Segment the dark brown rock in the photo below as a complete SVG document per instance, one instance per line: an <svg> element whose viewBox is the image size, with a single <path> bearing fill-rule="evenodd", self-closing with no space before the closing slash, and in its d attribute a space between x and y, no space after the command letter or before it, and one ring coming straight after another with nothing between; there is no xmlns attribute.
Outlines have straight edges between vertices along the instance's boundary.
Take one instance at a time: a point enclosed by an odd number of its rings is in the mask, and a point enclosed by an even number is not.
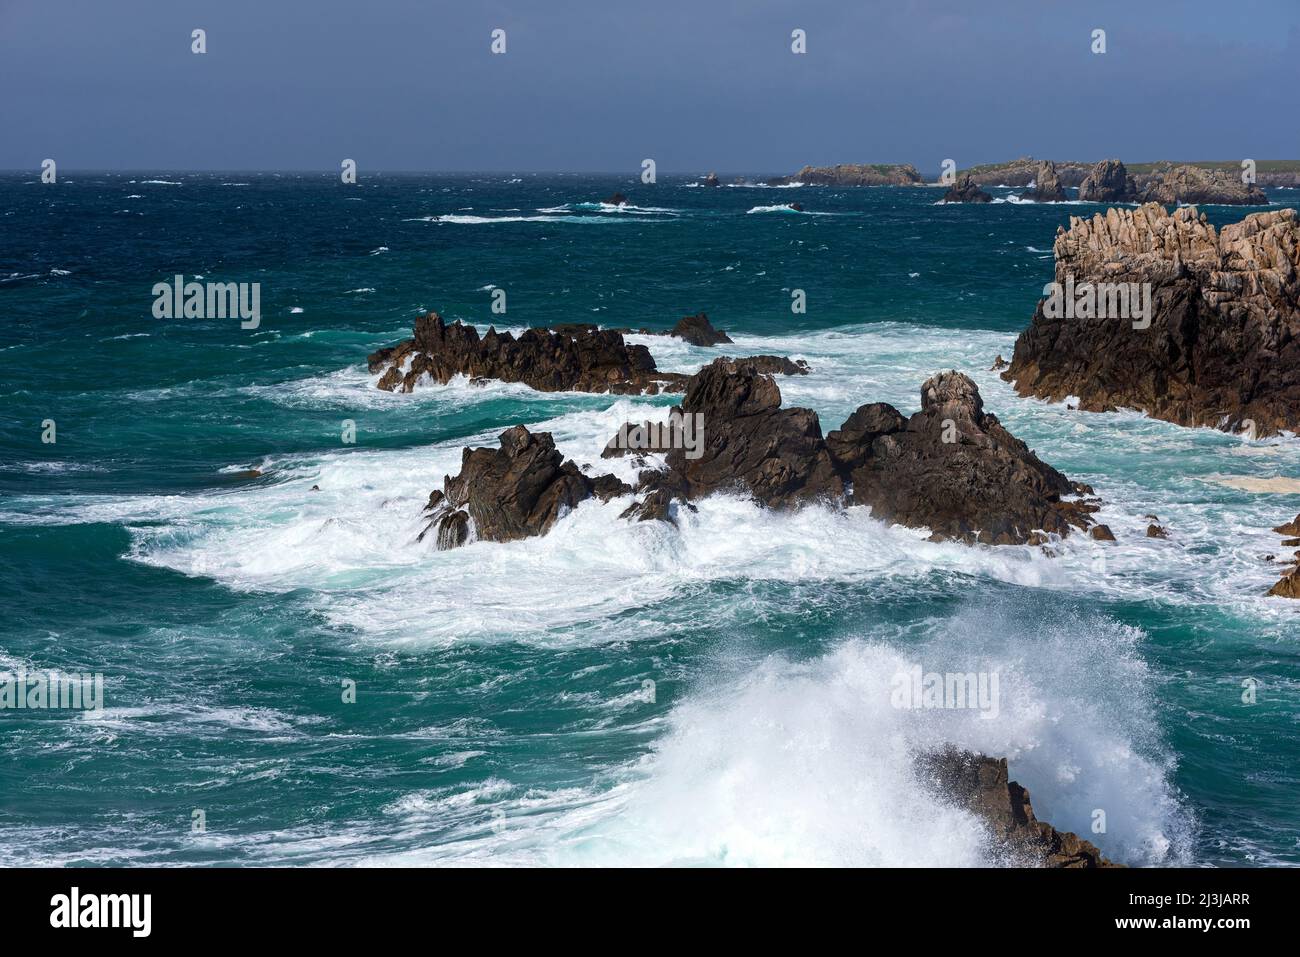
<svg viewBox="0 0 1300 957"><path fill-rule="evenodd" d="M1294 519L1271 530L1283 536L1300 536L1300 514Z"/></svg>
<svg viewBox="0 0 1300 957"><path fill-rule="evenodd" d="M1162 526L1153 523L1148 525L1146 532L1148 538L1168 539L1168 532Z"/></svg>
<svg viewBox="0 0 1300 957"><path fill-rule="evenodd" d="M532 434L521 424L501 433L499 449L477 448L463 450L460 474L445 479L442 493L434 491L426 508L432 512L429 524L421 537L435 527L439 549L458 547L470 539L471 530L478 540L507 542L545 533L563 513L601 491L605 496L631 490L610 475L592 481L571 461L563 460L549 433Z"/></svg>
<svg viewBox="0 0 1300 957"><path fill-rule="evenodd" d="M640 345L627 345L620 333L583 324L571 324L551 329L528 329L517 338L510 333L498 333L492 328L481 338L475 328L458 322L448 325L437 313L431 313L416 320L413 338L369 355L370 373L382 372L377 387L390 391L411 392L424 375L443 385L456 375L522 383L540 391L575 391L628 394L680 391L685 388L686 376L658 371L648 349Z"/></svg>
<svg viewBox="0 0 1300 957"><path fill-rule="evenodd" d="M701 312L695 315L683 317L667 335L682 339L695 346L712 346L720 344L730 344L734 341L723 331L715 329L709 321L705 313Z"/></svg>
<svg viewBox="0 0 1300 957"><path fill-rule="evenodd" d="M1096 524L1090 530L1090 534L1093 539L1099 541L1115 541L1115 537L1107 524Z"/></svg>
<svg viewBox="0 0 1300 957"><path fill-rule="evenodd" d="M758 372L766 374L799 375L806 375L811 371L806 360L792 360L786 357L765 354L738 358L734 361L751 366Z"/></svg>
<svg viewBox="0 0 1300 957"><path fill-rule="evenodd" d="M628 197L620 192L617 192L603 201L606 205L620 206L628 204Z"/></svg>
<svg viewBox="0 0 1300 957"><path fill-rule="evenodd" d="M945 194L941 201L946 204L955 203L990 203L993 197L978 186L968 173L958 180Z"/></svg>
<svg viewBox="0 0 1300 957"><path fill-rule="evenodd" d="M711 172L701 181L701 185L707 187L720 187L721 185L719 178L715 172Z"/></svg>
<svg viewBox="0 0 1300 957"><path fill-rule="evenodd" d="M1252 427L1258 437L1300 428L1300 281L1300 217L1290 208L1255 213L1218 231L1192 206L1171 212L1150 203L1137 209L1110 209L1089 219L1071 217L1069 230L1059 230L1054 244L1057 284L1133 284L1132 290L1149 290L1150 315L1133 319L1048 316L1048 299L1040 300L1030 325L1018 338L1010 369L1003 373L1021 395L1060 401L1076 395L1083 411L1106 411L1125 406L1177 424L1235 430Z"/></svg>
<svg viewBox="0 0 1300 957"><path fill-rule="evenodd" d="M998 353L989 371L1000 371L1007 368L1010 364Z"/></svg>
<svg viewBox="0 0 1300 957"><path fill-rule="evenodd" d="M1096 846L1072 832L1062 831L1035 817L1028 790L1010 779L1006 760L951 748L924 756L918 763L918 775L941 796L976 815L985 823L995 841L1009 854L1012 864L1053 868L1098 868L1121 867L1103 856Z"/></svg>
<svg viewBox="0 0 1300 957"><path fill-rule="evenodd" d="M861 407L827 440L838 465L851 478L854 504L871 505L873 517L914 527L930 527L934 539L996 544L1027 543L1035 530L1067 535L1072 527L1087 528L1091 508L1081 503L1062 501L1062 496L1089 491L1040 460L1024 443L1010 434L991 413L985 413L976 384L966 376L952 371L935 375L922 386L922 409L906 420L894 407L879 403Z"/></svg>
<svg viewBox="0 0 1300 957"><path fill-rule="evenodd" d="M724 358L716 360L692 377L680 407L681 415L699 415L703 424L703 447L696 458L688 457L685 449L675 448L667 453L668 468L678 476L685 498L694 499L722 490L741 489L768 507L781 507L817 499L838 500L843 491L842 483L833 466L815 412L803 408L781 409L781 392L773 379L741 361Z"/></svg>

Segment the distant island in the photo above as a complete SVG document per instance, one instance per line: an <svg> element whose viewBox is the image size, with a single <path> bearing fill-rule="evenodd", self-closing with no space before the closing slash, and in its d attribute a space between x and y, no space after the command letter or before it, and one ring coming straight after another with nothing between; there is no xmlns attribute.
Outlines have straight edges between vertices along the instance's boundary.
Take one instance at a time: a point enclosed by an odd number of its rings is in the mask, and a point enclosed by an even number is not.
<svg viewBox="0 0 1300 957"><path fill-rule="evenodd" d="M825 166L806 165L795 173L762 180L762 185L774 186L795 185L861 186L909 185L920 186L946 185L927 180L913 164L872 163ZM1099 163L1066 160L1046 161L1025 156L1008 162L979 165L956 171L958 181L968 176L975 186L1025 187L1038 182L1040 169L1045 162L1053 166L1062 187L1080 187ZM1202 171L1217 180L1241 181L1242 160L1180 162L1162 161L1124 164L1138 191L1160 178L1167 178L1176 171L1190 169ZM1255 186L1300 188L1300 160L1256 160L1255 165ZM715 174L710 174L710 185L720 185Z"/></svg>

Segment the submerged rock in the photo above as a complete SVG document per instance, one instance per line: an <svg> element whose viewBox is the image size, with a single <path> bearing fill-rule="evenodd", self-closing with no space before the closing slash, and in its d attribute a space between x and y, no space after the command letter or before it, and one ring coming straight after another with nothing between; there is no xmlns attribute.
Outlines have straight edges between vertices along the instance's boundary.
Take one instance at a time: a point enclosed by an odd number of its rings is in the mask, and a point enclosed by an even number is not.
<svg viewBox="0 0 1300 957"><path fill-rule="evenodd" d="M620 206L628 204L628 197L620 192L617 192L603 201L607 205Z"/></svg>
<svg viewBox="0 0 1300 957"><path fill-rule="evenodd" d="M945 204L956 203L990 203L993 197L978 186L969 174L965 174L947 191L941 201Z"/></svg>
<svg viewBox="0 0 1300 957"><path fill-rule="evenodd" d="M1122 867L1104 857L1096 846L1072 832L1058 830L1050 824L1036 819L1027 789L1009 779L1007 760L951 748L923 756L918 763L919 776L941 796L981 819L997 843L1006 850L1015 864L1053 868L1099 868Z"/></svg>
<svg viewBox="0 0 1300 957"><path fill-rule="evenodd" d="M1010 368L1002 374L1021 395L1060 401L1076 395L1083 411L1107 411L1127 406L1176 424L1235 430L1245 428L1260 436L1300 427L1300 380L1293 371L1300 366L1300 217L1290 208L1254 213L1217 231L1193 206L1170 212L1155 203L1135 209L1110 209L1089 219L1071 217L1069 230L1059 229L1055 242L1055 279L1059 288L1094 291L1098 309L1069 318L1047 298L1041 299L1029 327L1018 337Z"/></svg>
<svg viewBox="0 0 1300 957"><path fill-rule="evenodd" d="M707 187L720 187L721 184L716 172L711 172L701 180L701 185Z"/></svg>

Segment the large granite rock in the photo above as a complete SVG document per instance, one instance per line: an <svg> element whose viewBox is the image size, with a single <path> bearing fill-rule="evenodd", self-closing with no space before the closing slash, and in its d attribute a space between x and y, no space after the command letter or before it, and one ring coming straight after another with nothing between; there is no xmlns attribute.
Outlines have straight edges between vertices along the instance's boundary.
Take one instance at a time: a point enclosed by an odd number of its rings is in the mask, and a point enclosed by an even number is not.
<svg viewBox="0 0 1300 957"><path fill-rule="evenodd" d="M605 499L626 493L631 489L613 476L587 477L572 460L564 460L549 433L531 433L521 424L501 433L499 448L464 448L460 473L445 478L443 490L433 492L426 508L431 520L420 538L435 530L439 549L454 548L471 539L505 542L543 534L567 511L593 495Z"/></svg>
<svg viewBox="0 0 1300 957"><path fill-rule="evenodd" d="M491 329L481 338L475 328L458 322L449 325L435 312L416 319L413 338L369 355L370 373L381 373L377 388L411 392L424 375L443 385L456 375L522 383L540 391L576 391L625 394L657 394L662 391L683 391L687 378L682 374L659 372L646 346L625 344L621 333L580 324L560 327L556 330L528 329L518 337Z"/></svg>
<svg viewBox="0 0 1300 957"><path fill-rule="evenodd" d="M1079 187L1078 199L1082 201L1108 204L1135 201L1138 191L1137 184L1129 174L1124 164L1116 158L1097 163L1082 182Z"/></svg>
<svg viewBox="0 0 1300 957"><path fill-rule="evenodd" d="M921 175L912 164L839 164L829 167L805 166L791 177L790 181L813 185L848 186L916 185L924 183ZM778 182L772 179L769 183Z"/></svg>
<svg viewBox="0 0 1300 957"><path fill-rule="evenodd" d="M1205 169L1194 165L1158 167L1144 183L1140 196L1141 202L1155 202L1169 206L1183 204L1268 205L1268 198L1257 184L1244 184L1239 173L1218 169Z"/></svg>
<svg viewBox="0 0 1300 957"><path fill-rule="evenodd" d="M1007 761L957 749L949 749L924 756L918 763L918 774L938 795L976 815L987 827L994 840L1010 857L1009 863L1052 868L1100 868L1123 867L1105 858L1096 846L1072 832L1058 830L1050 824L1036 819L1027 789L1009 779Z"/></svg>
<svg viewBox="0 0 1300 957"><path fill-rule="evenodd" d="M1050 161L1044 161L1039 164L1035 179L1035 188L1023 193L1022 198L1042 203L1053 202L1063 202L1067 200L1067 196L1061 183L1055 164Z"/></svg>
<svg viewBox="0 0 1300 957"><path fill-rule="evenodd" d="M990 203L993 197L978 186L968 173L956 181L945 194L941 201L946 204L953 203Z"/></svg>
<svg viewBox="0 0 1300 957"><path fill-rule="evenodd" d="M907 418L886 403L862 406L826 440L839 471L852 482L852 502L871 506L874 517L914 527L930 527L933 540L1013 544L1040 541L1042 531L1067 536L1072 527L1087 528L1091 505L1064 501L1061 497L1091 492L1040 460L1024 443L1010 434L992 414L986 412L974 381L952 370L932 377L921 387L921 410Z"/></svg>
<svg viewBox="0 0 1300 957"><path fill-rule="evenodd" d="M1089 219L1071 217L1069 230L1059 229L1054 246L1057 284L1131 284L1135 293L1148 283L1150 315L1136 318L1064 317L1041 299L1029 327L1018 338L1010 367L1002 374L1021 395L1060 401L1073 395L1081 409L1100 412L1128 406L1177 424L1232 430L1253 426L1257 436L1300 429L1300 227L1295 210L1288 208L1252 214L1218 231L1192 206L1170 211L1150 203L1136 209L1110 209Z"/></svg>

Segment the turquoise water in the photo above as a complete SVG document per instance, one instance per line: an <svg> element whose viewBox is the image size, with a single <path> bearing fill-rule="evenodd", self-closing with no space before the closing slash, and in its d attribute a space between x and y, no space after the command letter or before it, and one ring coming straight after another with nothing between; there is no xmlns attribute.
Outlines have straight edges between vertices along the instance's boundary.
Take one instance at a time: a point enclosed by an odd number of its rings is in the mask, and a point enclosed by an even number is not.
<svg viewBox="0 0 1300 957"><path fill-rule="evenodd" d="M1300 494L1241 490L1239 479L1300 476L1300 443L1290 437L1258 441L1021 399L988 370L996 353L1008 356L1051 272L1054 231L1091 205L937 207L938 189L704 189L670 178L653 187L595 176L385 176L348 188L323 175L76 173L49 187L17 174L0 178L0 590L0 671L102 672L107 706L100 712L0 712L0 834L12 863L986 864L998 860L974 822L914 785L914 756L948 742L1008 757L1041 817L1089 836L1109 855L1136 864L1272 865L1300 863L1296 699L1300 670L1296 605L1261 596L1279 574L1262 556L1287 553L1268 529L1300 512ZM725 495L705 501L677 527L619 522L620 504L585 503L542 539L440 553L417 541L422 505L469 444L485 444L514 422L552 431L565 456L606 469L598 451L623 421L670 402L451 384L397 396L375 390L364 356L408 335L414 316L426 310L502 329L578 321L661 329L702 308L748 352L805 357L814 373L780 382L786 403L814 407L828 431L862 402L886 400L911 413L926 376L954 366L977 379L988 407L1053 465L1096 488L1119 542L1107 547L1076 538L1042 551L926 543L923 532L882 526L861 509L772 514ZM889 705L892 675L912 667L999 673L1001 713L901 711ZM261 284L263 321L153 319L151 287L176 275ZM645 337L661 368L691 372L717 352ZM616 213L597 202L620 188L636 208ZM1171 539L1146 540L1147 513L1158 514ZM492 286L508 291L507 315L490 314ZM791 289L806 290L807 314L790 312ZM1209 208L1214 223L1237 220L1240 210ZM1258 681L1256 704L1241 701L1246 678ZM41 443L45 419L56 421L57 442ZM356 703L342 702L343 680L356 681ZM771 209L797 197L805 214Z"/></svg>

